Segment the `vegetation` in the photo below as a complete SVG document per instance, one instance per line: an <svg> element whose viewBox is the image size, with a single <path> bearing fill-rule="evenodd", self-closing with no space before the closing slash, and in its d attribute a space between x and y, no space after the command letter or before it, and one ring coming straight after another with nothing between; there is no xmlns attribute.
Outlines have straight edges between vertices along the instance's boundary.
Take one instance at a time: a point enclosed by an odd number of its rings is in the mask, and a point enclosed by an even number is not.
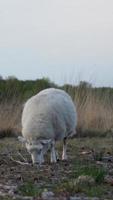
<svg viewBox="0 0 113 200"><path fill-rule="evenodd" d="M11 76L4 80L1 76L0 79L0 138L6 137L2 140L0 140L0 165L1 183L7 183L11 181L12 184L18 183L16 193L23 196L29 196L40 197L43 191L53 191L56 196L64 196L68 197L77 194L83 194L90 197L100 197L103 199L112 199L113 194L112 185L113 183L105 183L105 176L111 174L113 165L113 161L104 161L104 157L113 155L113 88L94 88L90 83L84 82L80 82L78 86L68 85L59 86L52 82L48 78L38 79L33 81L31 80L22 81L12 76ZM77 132L78 138L69 141L68 148L69 162L64 162L60 161L55 165L50 165L49 159L49 155L45 156L46 164L41 169L34 166L22 166L10 159L11 155L15 160L19 160L19 156L20 152L29 162L31 158L26 151L25 147L22 147L16 139L9 136L15 136L21 133L21 115L23 106L27 99L36 94L40 91L47 88L51 88L52 87L59 88L64 90L70 94L77 108L78 119ZM57 145L61 157L62 146L59 142ZM10 200L10 197L4 198ZM81 183L81 177L83 180Z"/></svg>
<svg viewBox="0 0 113 200"><path fill-rule="evenodd" d="M46 88L55 87L57 86L48 79L49 78L45 78L34 80L29 80L23 81L19 80L16 78L11 76L4 80L5 79L1 79L0 82L0 101L12 101L12 99L16 99L15 98L21 101L24 101L30 97L34 95L40 91Z"/></svg>
<svg viewBox="0 0 113 200"><path fill-rule="evenodd" d="M101 197L101 199L112 199L113 193L113 182L106 183L105 180L106 175L113 173L112 166L113 166L113 162L105 161L104 160L105 155L106 157L108 150L111 156L112 154L113 143L111 138L100 138L98 137L94 138L78 138L68 141L68 155L69 161L60 161L55 164L50 164L50 151L45 157L46 163L40 167L29 165L21 165L10 159L11 155L15 160L19 160L18 152L22 154L26 159L30 161L30 155L26 151L25 147L20 144L15 138L5 138L0 141L0 163L2 163L0 166L1 178L0 182L4 184L8 183L12 185L16 183L17 187L15 195L41 197L43 191L52 191L56 196L61 197L66 196L69 200L69 196L80 195L84 195L90 197ZM98 163L95 159L93 153L103 151L102 161ZM61 142L57 144L57 149L61 159L62 147ZM104 146L104 151L102 150ZM86 152L86 154L83 153Z"/></svg>
<svg viewBox="0 0 113 200"><path fill-rule="evenodd" d="M25 81L19 80L15 77L11 76L6 79L0 78L0 111L1 109L0 116L0 133L1 137L6 134L14 135L14 132L19 133L21 130L21 125L20 121L21 117L21 112L23 108L23 105L27 99L36 94L40 91L44 89L53 87L63 89L70 94L77 107L78 119L78 123L77 130L78 136L95 136L97 135L104 136L107 134L113 134L113 88L95 88L89 83L83 81L77 86L67 84L62 86L59 86L52 82L48 78L44 78L35 80L27 80Z"/></svg>

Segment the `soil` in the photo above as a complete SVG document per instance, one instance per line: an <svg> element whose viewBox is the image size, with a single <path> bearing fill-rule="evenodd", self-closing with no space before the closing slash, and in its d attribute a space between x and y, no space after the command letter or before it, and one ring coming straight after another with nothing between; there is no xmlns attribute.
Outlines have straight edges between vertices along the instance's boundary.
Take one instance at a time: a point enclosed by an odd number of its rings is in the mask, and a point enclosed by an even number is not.
<svg viewBox="0 0 113 200"><path fill-rule="evenodd" d="M90 142L88 142L94 139L83 139L73 142L69 142L68 148L68 152L69 160L64 162L60 161L55 164L51 164L49 160L49 152L45 159L45 164L40 167L32 165L30 156L27 152L24 146L21 145L16 138L5 138L0 140L0 199L13 199L17 197L17 200L21 195L21 199L27 196L31 197L33 192L35 195L34 187L36 187L38 191L36 193L34 199L40 199L42 191L53 191L57 198L65 198L69 199L70 196L81 195L83 200L83 196L87 197L87 194L78 191L77 193L69 188L62 183L64 183L71 180L76 178L75 174L77 161L79 160L79 164L83 165L85 163L94 163L100 166L104 166L104 168L108 170L108 174L112 171L113 167L112 153L110 148L112 148L112 144L110 139L105 140L106 146L104 150L104 155L106 152L106 160L109 153L108 160L103 161L101 156L100 160L96 160L94 157L95 145L96 143L100 152L103 148L103 146L100 148L99 144L103 145L102 144L100 139L95 140L95 144ZM113 195L113 187L112 183L106 183L105 184L103 180L102 186L106 187L105 188L105 194L101 194L98 198L101 199L112 199ZM21 155L28 160L29 165L20 164L15 161L19 161L23 162ZM62 146L58 144L58 148L61 156L61 150ZM26 187L29 187L27 192ZM22 187L26 189L22 190ZM112 178L113 174L110 175ZM105 159L105 154L104 157Z"/></svg>

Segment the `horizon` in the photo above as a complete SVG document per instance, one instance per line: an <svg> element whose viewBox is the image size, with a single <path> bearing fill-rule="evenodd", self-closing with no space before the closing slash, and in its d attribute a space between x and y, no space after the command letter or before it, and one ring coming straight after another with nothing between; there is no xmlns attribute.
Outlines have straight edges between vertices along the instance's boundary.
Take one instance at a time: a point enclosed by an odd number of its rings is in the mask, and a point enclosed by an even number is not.
<svg viewBox="0 0 113 200"><path fill-rule="evenodd" d="M59 85L67 84L78 85L80 81L84 81L90 83L95 87L113 87L113 81L112 72L113 68L111 67L105 67L107 68L100 67L100 70L90 70L90 67L83 67L79 68L80 72L79 70L78 72L78 68L73 68L70 72L70 68L66 67L68 68L64 69L62 73L61 72L57 67L55 68L47 67L43 67L43 69L39 68L40 67L33 66L28 68L26 67L21 66L17 68L13 67L1 68L0 66L0 75L5 79L10 76L13 76L20 80L34 80L44 78L42 77L48 78L52 81Z"/></svg>
<svg viewBox="0 0 113 200"><path fill-rule="evenodd" d="M13 75L11 75L4 77L0 74L0 81L3 80L8 81L6 80L11 80L26 81L34 81L34 82L38 80L43 80L44 79L49 81L57 86L61 87L66 85L75 86L75 87L80 85L81 84L87 84L90 86L88 87L95 88L109 88L113 89L113 86L101 86L103 85L99 86L95 85L90 82L91 81L81 80L75 83L73 82L74 83L70 82L65 82L61 84L57 83L53 80L52 80L48 77L42 77L34 79L20 79L17 77Z"/></svg>

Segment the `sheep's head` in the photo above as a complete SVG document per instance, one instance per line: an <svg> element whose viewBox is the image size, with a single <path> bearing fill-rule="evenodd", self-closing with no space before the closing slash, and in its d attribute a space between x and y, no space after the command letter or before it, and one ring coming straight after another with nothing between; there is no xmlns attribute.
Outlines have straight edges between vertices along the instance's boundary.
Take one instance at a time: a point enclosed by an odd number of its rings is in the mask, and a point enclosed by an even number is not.
<svg viewBox="0 0 113 200"><path fill-rule="evenodd" d="M32 160L33 164L39 164L39 165L43 163L44 161L44 154L47 152L51 145L51 139L46 140L30 141L29 141L22 137L19 137L19 141L22 141L20 142L25 143L27 150L31 155Z"/></svg>

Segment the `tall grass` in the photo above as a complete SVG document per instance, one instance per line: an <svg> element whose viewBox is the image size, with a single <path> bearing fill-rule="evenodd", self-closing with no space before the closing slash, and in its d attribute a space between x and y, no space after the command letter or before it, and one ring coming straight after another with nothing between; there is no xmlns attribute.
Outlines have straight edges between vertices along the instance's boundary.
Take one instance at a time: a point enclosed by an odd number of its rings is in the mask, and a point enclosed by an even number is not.
<svg viewBox="0 0 113 200"><path fill-rule="evenodd" d="M109 132L112 134L113 130L113 104L109 94L107 93L104 95L99 94L95 93L93 89L89 87L90 88L78 87L73 87L69 85L66 85L63 89L70 94L75 104L77 109L78 121L77 128L77 132L79 136L87 136L104 135ZM12 96L14 97L9 100L7 95L7 98L0 101L0 137L14 135L16 132L17 134L21 132L21 115L23 102L15 95Z"/></svg>
<svg viewBox="0 0 113 200"><path fill-rule="evenodd" d="M73 88L71 87L66 87L65 89L71 96L75 104L77 109L78 121L77 128L77 132L79 136L94 136L99 135L103 136L107 134L107 133L111 133L112 135L113 129L113 103L111 99L109 94L107 92L106 94L101 96L101 92L98 96L97 92L96 94L92 88L84 88L80 86L80 87L77 88L73 90Z"/></svg>
<svg viewBox="0 0 113 200"><path fill-rule="evenodd" d="M0 104L0 138L7 136L9 137L10 136L14 136L21 132L21 117L22 105L21 103L16 100L18 99L14 99L11 101L7 101L3 102L3 100Z"/></svg>

